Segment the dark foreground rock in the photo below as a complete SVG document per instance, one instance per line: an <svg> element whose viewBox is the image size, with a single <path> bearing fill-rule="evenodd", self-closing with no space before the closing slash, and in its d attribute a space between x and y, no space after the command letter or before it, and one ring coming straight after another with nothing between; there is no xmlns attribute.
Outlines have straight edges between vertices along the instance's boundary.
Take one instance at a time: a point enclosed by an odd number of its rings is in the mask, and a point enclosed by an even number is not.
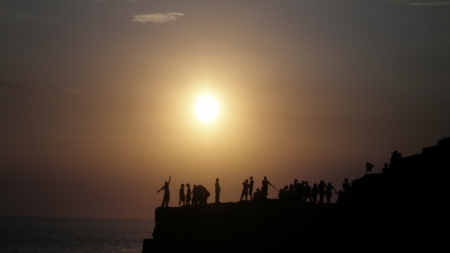
<svg viewBox="0 0 450 253"><path fill-rule="evenodd" d="M152 239L145 239L142 253L187 251L192 252L272 252L289 251L316 252L346 251L356 252L424 250L433 251L441 244L442 236L446 234L439 231L447 229L445 214L447 209L441 203L447 200L441 199L446 184L445 171L450 169L450 143L448 138L439 141L437 146L423 149L421 154L404 158L396 167L379 174L369 174L352 182L351 191L336 204L313 205L309 203L284 203L277 200L269 200L258 202L249 202L210 204L203 206L184 206L180 208L156 208L155 213L155 226Z"/></svg>

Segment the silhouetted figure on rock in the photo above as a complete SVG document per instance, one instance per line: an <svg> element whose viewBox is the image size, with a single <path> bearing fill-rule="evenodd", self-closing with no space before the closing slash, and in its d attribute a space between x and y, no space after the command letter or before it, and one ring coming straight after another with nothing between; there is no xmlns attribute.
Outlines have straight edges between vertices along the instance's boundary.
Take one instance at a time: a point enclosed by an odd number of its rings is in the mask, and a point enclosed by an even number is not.
<svg viewBox="0 0 450 253"><path fill-rule="evenodd" d="M397 152L397 150L395 150L392 154L390 161L389 167L392 168L394 168L398 166L402 158L402 157L401 153Z"/></svg>
<svg viewBox="0 0 450 253"><path fill-rule="evenodd" d="M306 202L307 202L308 198L310 203L313 202L311 196L312 198L312 189L307 180L305 183L304 189L305 201Z"/></svg>
<svg viewBox="0 0 450 253"><path fill-rule="evenodd" d="M294 194L296 202L299 202L299 184L297 179L295 179L293 184L294 190Z"/></svg>
<svg viewBox="0 0 450 253"><path fill-rule="evenodd" d="M264 176L264 180L262 182L261 193L262 191L263 198L267 198L268 194L268 186L270 185L275 188L272 184L268 181L266 176Z"/></svg>
<svg viewBox="0 0 450 253"><path fill-rule="evenodd" d="M322 180L321 180L318 185L318 189L319 199L318 204L323 204L323 199L325 192L326 183Z"/></svg>
<svg viewBox="0 0 450 253"><path fill-rule="evenodd" d="M295 198L294 188L293 184L291 184L288 189L287 192L287 201L289 202L293 202Z"/></svg>
<svg viewBox="0 0 450 253"><path fill-rule="evenodd" d="M192 194L189 182L188 184L186 184L187 189L186 196L186 205L190 205L191 203L191 196Z"/></svg>
<svg viewBox="0 0 450 253"><path fill-rule="evenodd" d="M169 185L171 180L171 176L169 176L169 180L165 182L164 186L159 190L156 192L158 193L162 190L164 190L164 195L161 207L168 207L169 199L170 201L170 196Z"/></svg>
<svg viewBox="0 0 450 253"><path fill-rule="evenodd" d="M342 189L344 190L342 190L344 195L348 193L350 189L350 183L348 182L348 178L346 178L345 177L344 182L342 185Z"/></svg>
<svg viewBox="0 0 450 253"><path fill-rule="evenodd" d="M316 182L315 184L314 182L313 187L311 190L312 202L316 205L318 204L317 199L318 191L318 187Z"/></svg>
<svg viewBox="0 0 450 253"><path fill-rule="evenodd" d="M338 194L338 199L337 197L336 204L338 204L342 202L342 200L343 192L341 191L340 191L336 194Z"/></svg>
<svg viewBox="0 0 450 253"><path fill-rule="evenodd" d="M298 184L298 201L301 203L305 201L305 182L303 179L302 182Z"/></svg>
<svg viewBox="0 0 450 253"><path fill-rule="evenodd" d="M251 175L249 183L249 187L248 192L249 192L250 200L254 199L253 198L253 189L254 181L252 176Z"/></svg>
<svg viewBox="0 0 450 253"><path fill-rule="evenodd" d="M336 189L332 186L331 182L329 182L326 187L326 191L325 192L327 203L330 203L332 194L332 190L334 190L335 193L337 193Z"/></svg>
<svg viewBox="0 0 450 253"><path fill-rule="evenodd" d="M215 203L220 203L220 193L221 191L219 183L219 178L216 178L215 189Z"/></svg>
<svg viewBox="0 0 450 253"><path fill-rule="evenodd" d="M279 198L281 202L287 202L288 198L288 195L289 187L286 185L284 188L279 190L278 198Z"/></svg>
<svg viewBox="0 0 450 253"><path fill-rule="evenodd" d="M198 197L199 201L199 205L205 205L207 204L207 200L210 195L209 191L203 186L202 185L198 185L197 187L199 195Z"/></svg>
<svg viewBox="0 0 450 253"><path fill-rule="evenodd" d="M193 185L192 194L192 205L199 205L199 189L197 185Z"/></svg>
<svg viewBox="0 0 450 253"><path fill-rule="evenodd" d="M247 202L248 196L248 191L249 187L248 180L247 178L242 184L243 184L243 189L241 194L240 201L242 201L245 195L245 199Z"/></svg>
<svg viewBox="0 0 450 253"><path fill-rule="evenodd" d="M181 184L181 186L179 190L179 208L181 205L182 202L184 206L185 204L185 199L184 184Z"/></svg>
<svg viewBox="0 0 450 253"><path fill-rule="evenodd" d="M382 168L382 172L386 172L390 170L389 169L388 163L384 163L384 167Z"/></svg>
<svg viewBox="0 0 450 253"><path fill-rule="evenodd" d="M261 201L263 198L262 193L258 187L253 195L253 199L251 200L256 201Z"/></svg>

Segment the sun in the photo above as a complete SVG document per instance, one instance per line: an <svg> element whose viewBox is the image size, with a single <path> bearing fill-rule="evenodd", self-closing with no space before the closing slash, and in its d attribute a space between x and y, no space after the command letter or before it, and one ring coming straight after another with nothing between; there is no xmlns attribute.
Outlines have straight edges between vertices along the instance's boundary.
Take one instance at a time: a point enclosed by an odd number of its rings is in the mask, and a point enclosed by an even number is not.
<svg viewBox="0 0 450 253"><path fill-rule="evenodd" d="M212 122L217 116L219 111L219 104L217 100L213 97L209 95L202 95L198 100L195 106L195 111L198 118L202 121L208 123Z"/></svg>

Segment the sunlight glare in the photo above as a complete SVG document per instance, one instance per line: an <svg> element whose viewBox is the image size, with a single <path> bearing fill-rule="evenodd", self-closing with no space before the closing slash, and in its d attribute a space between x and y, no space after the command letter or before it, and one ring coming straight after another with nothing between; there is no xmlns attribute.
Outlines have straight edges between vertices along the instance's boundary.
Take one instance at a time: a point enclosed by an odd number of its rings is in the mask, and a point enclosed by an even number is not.
<svg viewBox="0 0 450 253"><path fill-rule="evenodd" d="M219 110L219 104L215 98L209 95L202 95L198 100L195 107L195 111L198 118L202 121L207 123L211 122L217 117Z"/></svg>

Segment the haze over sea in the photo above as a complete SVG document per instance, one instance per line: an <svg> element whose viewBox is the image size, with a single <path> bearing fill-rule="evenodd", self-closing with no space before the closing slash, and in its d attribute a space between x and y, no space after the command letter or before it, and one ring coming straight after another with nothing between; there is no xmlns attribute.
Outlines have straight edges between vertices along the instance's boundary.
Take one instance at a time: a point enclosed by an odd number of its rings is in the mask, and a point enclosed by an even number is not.
<svg viewBox="0 0 450 253"><path fill-rule="evenodd" d="M103 219L81 218L42 218L8 217L0 217L0 248L2 253L17 252L81 252L85 253L94 252L141 252L144 238L152 238L152 233L154 226L154 220L124 219Z"/></svg>

